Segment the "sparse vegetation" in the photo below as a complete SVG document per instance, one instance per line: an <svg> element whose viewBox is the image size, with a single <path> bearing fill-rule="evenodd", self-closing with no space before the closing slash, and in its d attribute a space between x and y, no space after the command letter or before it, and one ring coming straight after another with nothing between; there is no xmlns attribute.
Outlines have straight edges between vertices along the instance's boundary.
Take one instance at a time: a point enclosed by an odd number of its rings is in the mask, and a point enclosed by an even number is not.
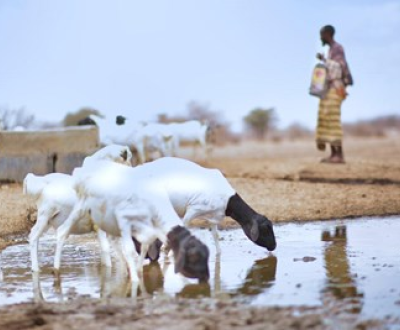
<svg viewBox="0 0 400 330"><path fill-rule="evenodd" d="M246 129L256 138L261 140L266 138L269 131L275 127L277 119L276 114L274 108L266 108L268 109L260 108L256 108L251 110L249 114L244 117L244 121L246 125Z"/></svg>
<svg viewBox="0 0 400 330"><path fill-rule="evenodd" d="M381 137L391 135L400 135L400 115L388 115L386 116L382 116L367 120L362 120L352 123L344 123L343 128L346 134L352 136L363 137L372 136Z"/></svg>
<svg viewBox="0 0 400 330"><path fill-rule="evenodd" d="M3 130L12 130L19 126L26 128L28 128L33 124L35 120L35 116L27 111L24 107L14 109L6 108L0 109L0 128Z"/></svg>

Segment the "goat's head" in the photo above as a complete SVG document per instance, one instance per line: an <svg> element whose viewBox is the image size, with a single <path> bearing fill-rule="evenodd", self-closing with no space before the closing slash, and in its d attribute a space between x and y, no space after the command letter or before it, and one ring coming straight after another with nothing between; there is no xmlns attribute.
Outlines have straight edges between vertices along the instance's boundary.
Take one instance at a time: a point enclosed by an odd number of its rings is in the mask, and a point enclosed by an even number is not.
<svg viewBox="0 0 400 330"><path fill-rule="evenodd" d="M190 234L189 230L181 226L176 226L167 235L170 247L172 248L174 254L175 264L175 273L180 273L189 278L197 278L201 282L208 281L209 277L209 266L208 268L209 251L206 245Z"/></svg>
<svg viewBox="0 0 400 330"><path fill-rule="evenodd" d="M116 124L119 125L124 125L126 121L127 118L121 115L117 115L116 118Z"/></svg>
<svg viewBox="0 0 400 330"><path fill-rule="evenodd" d="M148 251L146 255L146 259L148 259L152 262L156 261L158 260L160 256L160 252L162 244L162 242L158 239L157 239L151 244L150 245ZM135 247L136 250L140 255L141 251L141 244L140 242L135 239L137 238L132 237Z"/></svg>
<svg viewBox="0 0 400 330"><path fill-rule="evenodd" d="M273 251L276 247L276 242L272 222L266 217L256 212L237 194L235 194L229 199L225 214L236 220L241 226L247 237L256 244L266 248L270 251Z"/></svg>
<svg viewBox="0 0 400 330"><path fill-rule="evenodd" d="M91 118L90 117L86 117L82 119L77 122L78 127L79 126L83 126L88 125L97 126L96 122Z"/></svg>
<svg viewBox="0 0 400 330"><path fill-rule="evenodd" d="M272 223L268 218L262 215L258 214L253 217L253 222L254 220L256 224L257 222L258 231L258 235L257 239L253 240L255 244L266 248L270 251L271 251L275 250L276 246L277 246Z"/></svg>
<svg viewBox="0 0 400 330"><path fill-rule="evenodd" d="M129 147L127 146L126 145L120 153L120 159L117 160L117 162L118 162L125 165L132 166L132 153Z"/></svg>

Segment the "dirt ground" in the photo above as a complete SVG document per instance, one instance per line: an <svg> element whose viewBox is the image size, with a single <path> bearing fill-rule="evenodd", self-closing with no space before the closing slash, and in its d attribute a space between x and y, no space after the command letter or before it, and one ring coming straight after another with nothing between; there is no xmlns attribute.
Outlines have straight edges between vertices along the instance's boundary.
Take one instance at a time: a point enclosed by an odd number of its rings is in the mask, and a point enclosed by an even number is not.
<svg viewBox="0 0 400 330"><path fill-rule="evenodd" d="M319 160L325 155L315 149L313 141L304 141L272 143L251 143L215 148L211 158L198 161L204 166L220 168L241 196L259 212L264 214L274 221L298 221L349 218L363 216L380 216L400 214L400 141L393 138L371 139L350 139L345 142L346 165L321 164ZM170 301L142 302L135 306L122 301L75 301L64 305L48 304L41 305L29 304L17 305L0 309L0 329L76 329L84 327L88 329L102 328L141 329L176 329L178 324L180 329L229 329L234 328L265 329L331 329L332 325L318 309L304 309L297 318L298 311L291 308L251 308L244 305L232 305L217 301L209 302L201 300L187 304L183 301L175 299ZM0 249L16 241L26 240L27 234L35 219L35 211L33 202L22 195L21 184L1 184L0 189ZM371 321L351 325L357 329L382 329L382 324ZM232 220L227 219L224 224L228 227L235 225Z"/></svg>
<svg viewBox="0 0 400 330"><path fill-rule="evenodd" d="M173 330L177 329L186 330L218 330L237 329L266 330L313 329L317 330L330 329L344 329L330 316L325 314L316 308L254 308L230 302L225 302L210 300L193 300L189 303L184 299L174 298L176 299L159 299L151 301L140 301L133 303L128 300L113 300L95 301L85 300L75 301L63 304L22 304L0 309L0 329L14 330L37 329L83 329L87 330L110 329ZM349 322L352 326L345 329L384 329L383 321L371 320Z"/></svg>

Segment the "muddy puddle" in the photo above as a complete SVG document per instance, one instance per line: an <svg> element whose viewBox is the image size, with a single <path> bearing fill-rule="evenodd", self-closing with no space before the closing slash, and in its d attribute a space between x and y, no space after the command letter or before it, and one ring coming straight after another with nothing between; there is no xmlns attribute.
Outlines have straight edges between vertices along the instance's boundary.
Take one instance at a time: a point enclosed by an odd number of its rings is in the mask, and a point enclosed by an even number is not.
<svg viewBox="0 0 400 330"><path fill-rule="evenodd" d="M237 301L256 306L318 306L327 311L342 315L355 315L361 318L400 318L400 218L393 218L284 224L276 226L278 248L272 255L248 241L240 229L220 231L222 253L220 259L215 256L211 233L205 229L193 229L194 233L209 245L211 251L210 266L211 277L209 285L199 285L174 273L173 265L165 263L162 258L159 263L145 266L143 280L138 296L154 298L165 295L191 298L208 297ZM125 274L117 264L111 273L100 267L99 248L93 235L70 236L64 251L62 267L61 283L55 283L52 268L55 241L53 235L49 234L42 237L39 256L42 268L40 278L33 278L30 269L29 247L25 244L11 246L1 253L0 294L0 305L10 304L42 299L53 302L70 300L79 297L103 298L108 297L126 297L129 292Z"/></svg>

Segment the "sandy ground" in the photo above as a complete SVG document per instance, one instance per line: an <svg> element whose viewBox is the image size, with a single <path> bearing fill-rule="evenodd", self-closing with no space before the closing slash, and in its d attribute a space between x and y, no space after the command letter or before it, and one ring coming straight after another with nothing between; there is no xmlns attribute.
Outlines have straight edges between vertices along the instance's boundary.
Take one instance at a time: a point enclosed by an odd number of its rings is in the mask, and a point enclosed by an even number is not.
<svg viewBox="0 0 400 330"><path fill-rule="evenodd" d="M216 151L215 157L209 162L209 166L221 168L237 190L255 209L269 217L274 221L313 220L335 219L362 216L400 214L400 141L388 139L349 140L345 148L347 164L343 165L321 164L319 160L324 154L315 150L312 141L261 145L236 146ZM234 158L238 155L244 156Z"/></svg>
<svg viewBox="0 0 400 330"><path fill-rule="evenodd" d="M324 154L317 151L312 141L269 143L249 143L221 148L215 148L211 158L207 159L197 158L202 165L221 169L235 188L257 211L266 215L273 221L294 221L336 219L353 217L400 214L400 141L393 139L354 139L347 142L345 149L347 164L341 165L322 164L318 161ZM5 241L11 235L26 234L34 222L36 217L34 203L22 194L22 187L18 184L2 184L0 188L0 237ZM236 224L231 220L227 219L226 226ZM186 151L186 155L191 155L191 151Z"/></svg>
<svg viewBox="0 0 400 330"><path fill-rule="evenodd" d="M240 194L258 211L266 215L273 221L297 221L344 218L363 216L400 214L400 141L393 139L353 139L345 142L346 165L320 164L319 159L325 155L317 151L312 141L269 143L249 143L215 149L211 158L198 161L206 166L220 168ZM26 329L37 328L46 329L83 328L92 329L99 328L176 329L178 322L181 329L228 329L233 328L264 329L324 329L330 327L318 310L311 310L299 317L292 317L293 310L289 308L280 309L270 308L255 309L244 306L226 305L218 301L211 305L203 301L198 301L187 304L178 300L161 302L156 314L148 311L157 303L146 302L133 307L125 302L75 302L64 305L42 305L26 304L0 309L0 329ZM3 184L0 188L0 249L18 240L25 240L36 216L33 202L21 194L22 188L20 184ZM369 322L353 326L358 329L381 328L380 323ZM225 223L227 227L235 225L232 220L227 219Z"/></svg>

